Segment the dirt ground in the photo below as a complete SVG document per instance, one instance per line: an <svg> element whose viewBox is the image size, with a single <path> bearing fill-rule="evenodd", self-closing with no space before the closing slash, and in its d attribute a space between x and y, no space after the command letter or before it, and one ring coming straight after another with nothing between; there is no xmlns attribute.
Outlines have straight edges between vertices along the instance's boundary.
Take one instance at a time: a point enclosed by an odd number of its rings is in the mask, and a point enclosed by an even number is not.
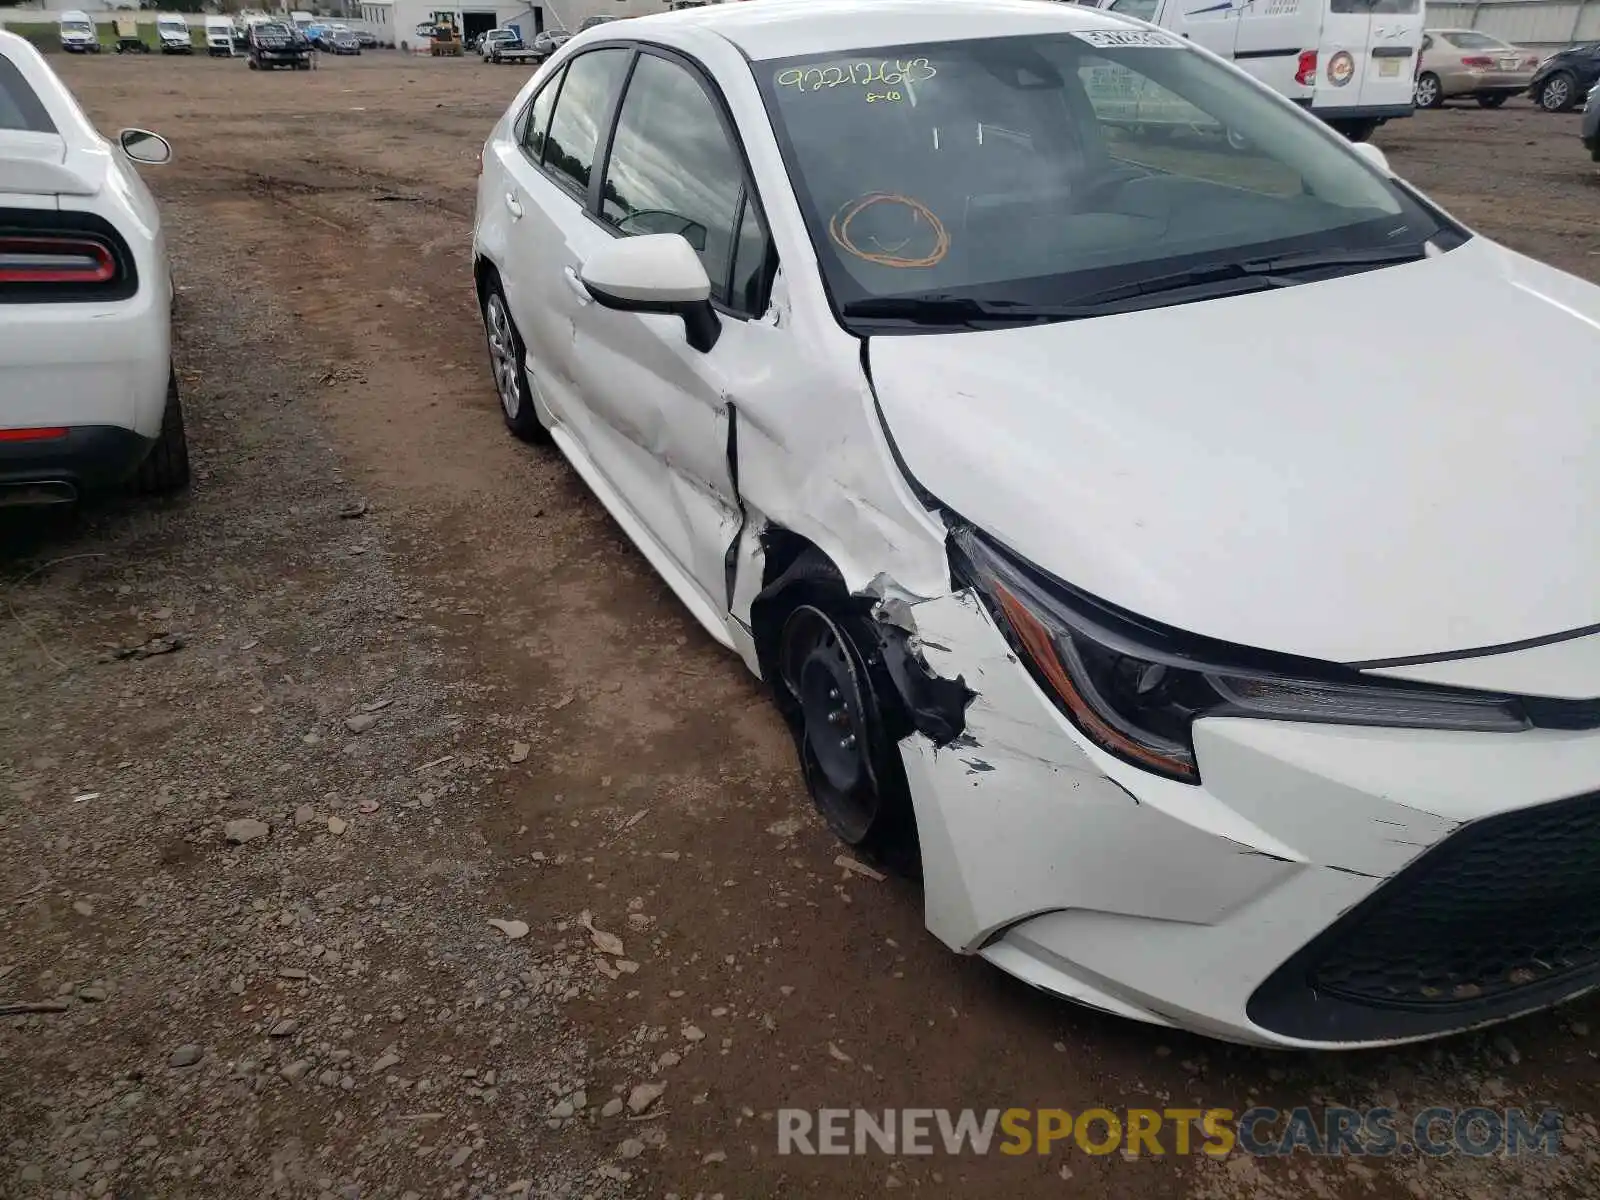
<svg viewBox="0 0 1600 1200"><path fill-rule="evenodd" d="M1597 1166L1595 1002L1431 1046L1346 1056L1261 1053L1122 1021L1060 1003L941 947L923 929L916 888L841 871L838 847L810 810L783 727L739 662L704 636L556 453L511 441L498 417L470 284L468 250L479 144L526 71L387 54L323 61L317 73L253 74L237 60L73 59L58 64L100 127L149 126L173 140L177 161L146 173L165 207L178 282L178 356L198 474L191 496L169 504L106 503L68 520L7 517L0 571L0 998L57 1009L0 1019L0 1195L9 1197L874 1196L889 1190L954 1197L1488 1197L1591 1195ZM1559 1157L1351 1160L1039 1155L809 1158L776 1154L778 1107L1245 1107L1257 1105L1560 1107L1567 1127ZM1580 150L1576 117L1544 115L1519 102L1495 113L1456 107L1395 124L1378 135L1397 169L1470 224L1568 270L1600 281L1600 172ZM1485 348L1512 404L1518 348ZM622 940L622 954L599 954L585 922ZM1428 352L1396 328L1395 353Z"/></svg>

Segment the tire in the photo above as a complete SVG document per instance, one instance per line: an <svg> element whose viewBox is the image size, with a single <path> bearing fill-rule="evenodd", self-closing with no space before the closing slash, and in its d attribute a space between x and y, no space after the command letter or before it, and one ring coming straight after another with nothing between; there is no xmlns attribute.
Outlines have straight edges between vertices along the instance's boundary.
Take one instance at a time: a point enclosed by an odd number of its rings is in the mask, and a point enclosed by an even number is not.
<svg viewBox="0 0 1600 1200"><path fill-rule="evenodd" d="M1425 109L1435 109L1443 106L1444 100L1441 81L1437 75L1431 72L1426 72L1418 76L1414 88L1414 100L1417 107Z"/></svg>
<svg viewBox="0 0 1600 1200"><path fill-rule="evenodd" d="M183 416L175 372L170 372L161 430L151 451L136 471L133 482L135 490L141 494L151 496L169 495L187 488L190 481L190 468Z"/></svg>
<svg viewBox="0 0 1600 1200"><path fill-rule="evenodd" d="M1362 143L1368 141L1379 126L1379 121L1367 119L1348 119L1329 122L1334 129L1352 143Z"/></svg>
<svg viewBox="0 0 1600 1200"><path fill-rule="evenodd" d="M250 70L256 70L260 69L260 64L256 57L252 56L247 59L247 65Z"/></svg>
<svg viewBox="0 0 1600 1200"><path fill-rule="evenodd" d="M864 858L898 874L915 877L920 873L920 853L909 787L896 743L911 730L874 638L869 602L849 596L834 566L818 551L807 549L762 595L760 628L768 640L763 656L774 698L793 736L806 786L819 812L838 838Z"/></svg>
<svg viewBox="0 0 1600 1200"><path fill-rule="evenodd" d="M1559 71L1546 78L1539 86L1537 101L1543 110L1549 112L1564 112L1569 110L1575 105L1577 98L1576 80L1569 72Z"/></svg>
<svg viewBox="0 0 1600 1200"><path fill-rule="evenodd" d="M481 300L481 307L492 374L504 421L509 431L521 440L535 445L550 442L549 434L539 419L533 400L533 391L526 373L526 348L513 319L498 277L491 276L484 284Z"/></svg>
<svg viewBox="0 0 1600 1200"><path fill-rule="evenodd" d="M1492 94L1482 94L1477 97L1477 102L1480 107L1487 109L1497 109L1506 103L1508 96L1502 92Z"/></svg>

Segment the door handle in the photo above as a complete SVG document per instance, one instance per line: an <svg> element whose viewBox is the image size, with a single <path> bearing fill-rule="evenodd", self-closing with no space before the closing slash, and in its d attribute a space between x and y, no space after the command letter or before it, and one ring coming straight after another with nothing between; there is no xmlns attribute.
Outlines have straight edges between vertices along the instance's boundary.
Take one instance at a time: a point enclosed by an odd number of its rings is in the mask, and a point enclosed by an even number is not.
<svg viewBox="0 0 1600 1200"><path fill-rule="evenodd" d="M523 209L514 192L507 192L504 197L505 204L513 219L520 219L523 215Z"/></svg>
<svg viewBox="0 0 1600 1200"><path fill-rule="evenodd" d="M573 267L568 266L563 269L563 277L568 287L579 299L580 304L589 304L593 299L586 286Z"/></svg>

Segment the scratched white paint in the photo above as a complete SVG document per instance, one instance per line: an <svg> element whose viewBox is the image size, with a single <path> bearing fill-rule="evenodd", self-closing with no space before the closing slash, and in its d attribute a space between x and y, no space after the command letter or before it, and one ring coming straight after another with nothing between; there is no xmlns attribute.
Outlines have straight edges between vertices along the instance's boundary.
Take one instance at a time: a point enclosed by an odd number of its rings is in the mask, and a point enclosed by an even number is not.
<svg viewBox="0 0 1600 1200"><path fill-rule="evenodd" d="M1328 924L1466 821L1582 793L1600 777L1600 739L1587 732L1535 731L1513 737L1209 718L1194 728L1202 786L1159 779L1105 755L1086 742L1012 659L1009 647L971 594L959 593L911 607L927 665L946 678L960 673L978 694L968 710L966 736L943 750L916 734L900 746L913 791L923 855L926 914L929 929L954 949L976 953L1045 989L1127 1015L1198 1029L1222 1038L1265 1044L1300 1044L1259 1029L1245 1014L1248 998L1274 970Z"/></svg>

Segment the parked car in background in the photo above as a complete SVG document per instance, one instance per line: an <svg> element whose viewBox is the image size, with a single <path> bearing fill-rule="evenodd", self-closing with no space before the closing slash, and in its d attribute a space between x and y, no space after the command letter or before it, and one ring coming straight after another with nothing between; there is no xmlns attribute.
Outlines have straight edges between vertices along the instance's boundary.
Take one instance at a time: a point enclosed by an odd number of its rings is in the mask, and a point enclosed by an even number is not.
<svg viewBox="0 0 1600 1200"><path fill-rule="evenodd" d="M172 286L159 208L133 164L167 162L172 148L158 135L138 129L123 130L114 142L102 137L35 47L15 34L0 31L0 503L59 503L131 478L147 493L182 489L189 480L187 445L171 352Z"/></svg>
<svg viewBox="0 0 1600 1200"><path fill-rule="evenodd" d="M294 26L287 22L267 20L253 22L247 27L245 43L249 69L272 69L282 66L297 69L310 69L312 48L309 40Z"/></svg>
<svg viewBox="0 0 1600 1200"><path fill-rule="evenodd" d="M1569 48L1547 58L1538 67L1530 84L1529 93L1544 111L1561 112L1577 107L1600 78L1600 41Z"/></svg>
<svg viewBox="0 0 1600 1200"><path fill-rule="evenodd" d="M568 41L573 35L570 31L563 29L543 30L535 36L531 48L539 60L547 58Z"/></svg>
<svg viewBox="0 0 1600 1200"><path fill-rule="evenodd" d="M349 55L361 55L361 44L355 33L348 29L344 29L331 32L324 38L324 47L329 53L340 56Z"/></svg>
<svg viewBox="0 0 1600 1200"><path fill-rule="evenodd" d="M156 30L161 52L165 54L193 54L193 43L189 26L183 15L167 13L158 15L156 19Z"/></svg>
<svg viewBox="0 0 1600 1200"><path fill-rule="evenodd" d="M1594 161L1600 162L1600 82L1591 87L1583 114L1582 129L1582 138Z"/></svg>
<svg viewBox="0 0 1600 1200"><path fill-rule="evenodd" d="M491 62L494 49L499 48L521 50L523 46L521 35L517 30L509 28L495 28L484 32L478 40L476 50L481 56L484 62Z"/></svg>
<svg viewBox="0 0 1600 1200"><path fill-rule="evenodd" d="M58 17L58 36L62 50L71 53L100 53L101 48L96 27L86 12L79 10L65 10Z"/></svg>
<svg viewBox="0 0 1600 1200"><path fill-rule="evenodd" d="M1480 106L1490 108L1501 106L1511 97L1527 92L1539 63L1539 55L1477 30L1433 29L1423 32L1421 59L1415 85L1416 105L1420 108L1436 108L1452 97L1475 98Z"/></svg>
<svg viewBox="0 0 1600 1200"><path fill-rule="evenodd" d="M207 14L204 18L204 30L205 46L208 56L232 56L235 45L239 40L238 32L231 17Z"/></svg>
<svg viewBox="0 0 1600 1200"><path fill-rule="evenodd" d="M380 44L377 36L368 30L364 29L359 29L354 31L359 44L364 49L370 49L377 48Z"/></svg>

